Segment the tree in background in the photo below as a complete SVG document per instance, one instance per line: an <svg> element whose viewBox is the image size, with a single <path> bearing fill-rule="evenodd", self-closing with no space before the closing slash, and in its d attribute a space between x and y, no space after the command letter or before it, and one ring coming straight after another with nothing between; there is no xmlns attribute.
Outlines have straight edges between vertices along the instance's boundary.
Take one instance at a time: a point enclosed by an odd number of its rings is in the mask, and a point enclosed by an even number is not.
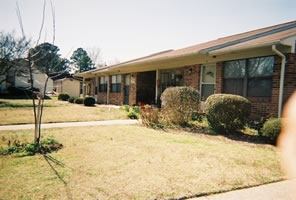
<svg viewBox="0 0 296 200"><path fill-rule="evenodd" d="M91 59L88 55L86 51L84 49L80 48L78 48L78 49L74 51L70 59L72 60L72 62L75 66L78 72L82 72L92 70L90 69L94 69L94 65Z"/></svg>
<svg viewBox="0 0 296 200"><path fill-rule="evenodd" d="M8 75L16 76L24 73L28 73L29 68L27 64L24 59L25 55L28 50L30 46L30 40L28 40L24 37L18 38L15 37L13 33L5 33L1 32L0 35L0 84L8 79Z"/></svg>
<svg viewBox="0 0 296 200"><path fill-rule="evenodd" d="M93 62L93 66L97 67L96 68L103 65L102 60L100 58L100 52L101 52L100 48L94 47L90 48L86 48L88 49L86 50L88 54L88 55L92 61Z"/></svg>
<svg viewBox="0 0 296 200"><path fill-rule="evenodd" d="M40 71L48 75L52 73L66 71L69 66L69 62L67 59L63 58L60 57L60 54L58 54L59 48L51 43L45 42L31 49L30 50L31 59L34 64L35 67Z"/></svg>

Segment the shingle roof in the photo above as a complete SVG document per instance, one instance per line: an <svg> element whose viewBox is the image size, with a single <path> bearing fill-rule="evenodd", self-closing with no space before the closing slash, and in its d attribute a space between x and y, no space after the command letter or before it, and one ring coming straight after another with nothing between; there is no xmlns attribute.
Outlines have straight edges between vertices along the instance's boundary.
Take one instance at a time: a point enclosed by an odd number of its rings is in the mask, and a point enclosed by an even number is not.
<svg viewBox="0 0 296 200"><path fill-rule="evenodd" d="M281 42L281 40L292 36L296 36L296 21L292 21L286 23L280 24L259 29L247 32L229 36L221 38L207 42L199 44L176 50L170 50L161 52L132 60L103 68L97 69L92 71L97 71L106 70L110 68L118 68L128 66L139 63L151 62L164 59L168 59L196 54L219 53L237 50L243 47L247 48L251 47L268 45L277 43Z"/></svg>

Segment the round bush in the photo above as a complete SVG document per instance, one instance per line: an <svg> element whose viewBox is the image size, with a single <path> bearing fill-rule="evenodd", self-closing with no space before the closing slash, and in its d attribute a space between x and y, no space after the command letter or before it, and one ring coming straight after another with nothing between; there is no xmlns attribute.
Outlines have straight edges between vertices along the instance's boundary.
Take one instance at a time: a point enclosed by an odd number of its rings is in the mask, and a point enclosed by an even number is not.
<svg viewBox="0 0 296 200"><path fill-rule="evenodd" d="M70 96L69 94L64 92L65 93L60 93L58 96L58 100L67 101L69 101L67 100L71 97Z"/></svg>
<svg viewBox="0 0 296 200"><path fill-rule="evenodd" d="M138 113L133 110L129 112L128 112L127 116L131 119L138 119L139 117L138 118Z"/></svg>
<svg viewBox="0 0 296 200"><path fill-rule="evenodd" d="M74 103L75 98L74 97L70 97L68 100L69 103Z"/></svg>
<svg viewBox="0 0 296 200"><path fill-rule="evenodd" d="M272 118L268 120L263 124L262 133L262 135L268 138L274 142L275 142L277 138L281 131L281 118Z"/></svg>
<svg viewBox="0 0 296 200"><path fill-rule="evenodd" d="M215 131L221 133L227 133L234 132L243 128L249 116L251 109L251 105L250 101L243 97L238 95L226 94L213 94L206 99L205 106L206 114L209 124L213 129Z"/></svg>
<svg viewBox="0 0 296 200"><path fill-rule="evenodd" d="M196 89L189 87L172 87L168 88L163 92L161 96L162 108L163 113L167 120L168 121L174 123L172 124L182 125L192 120L193 114L196 114L196 111L198 111L199 99L199 93Z"/></svg>
<svg viewBox="0 0 296 200"><path fill-rule="evenodd" d="M74 99L74 103L77 104L83 104L83 98L79 97L78 97Z"/></svg>
<svg viewBox="0 0 296 200"><path fill-rule="evenodd" d="M96 102L94 97L88 96L84 98L83 102L85 106L94 106Z"/></svg>

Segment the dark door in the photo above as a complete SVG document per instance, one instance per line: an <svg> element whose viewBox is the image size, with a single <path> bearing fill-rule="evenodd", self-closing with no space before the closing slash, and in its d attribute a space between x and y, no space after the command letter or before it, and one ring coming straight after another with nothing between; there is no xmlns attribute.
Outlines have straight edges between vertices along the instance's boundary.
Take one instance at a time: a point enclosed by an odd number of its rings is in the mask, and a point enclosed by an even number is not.
<svg viewBox="0 0 296 200"><path fill-rule="evenodd" d="M125 74L125 79L124 94L124 104L128 105L129 103L129 97L130 83L130 76L128 73L126 76Z"/></svg>

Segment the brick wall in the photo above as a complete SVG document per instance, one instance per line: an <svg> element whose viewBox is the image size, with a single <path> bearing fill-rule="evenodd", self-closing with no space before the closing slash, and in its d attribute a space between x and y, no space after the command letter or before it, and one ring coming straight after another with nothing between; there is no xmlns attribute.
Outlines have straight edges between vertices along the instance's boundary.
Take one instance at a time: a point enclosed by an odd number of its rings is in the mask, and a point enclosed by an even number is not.
<svg viewBox="0 0 296 200"><path fill-rule="evenodd" d="M195 88L199 90L200 88L200 73L201 65L197 64L198 65L194 65L186 66L184 69L184 85L186 86Z"/></svg>
<svg viewBox="0 0 296 200"><path fill-rule="evenodd" d="M224 71L224 67L223 62L219 62L217 63L216 64L216 84L215 93L223 93L223 83Z"/></svg>
<svg viewBox="0 0 296 200"><path fill-rule="evenodd" d="M98 92L97 99L98 97L98 103L101 104L107 104L107 92Z"/></svg>
<svg viewBox="0 0 296 200"><path fill-rule="evenodd" d="M290 96L291 96L294 91L296 91L296 54L289 53L291 54L286 54L287 63L286 64L286 73L284 85L284 95L283 102L286 102Z"/></svg>
<svg viewBox="0 0 296 200"><path fill-rule="evenodd" d="M130 85L130 89L129 93L130 91L129 100L129 105L135 105L136 103L136 96L137 80L137 73L132 73L130 74L131 80Z"/></svg>
<svg viewBox="0 0 296 200"><path fill-rule="evenodd" d="M124 77L125 76L121 75L121 92L111 92L111 75L109 78L109 82L110 88L108 88L110 92L109 93L109 104L119 105L123 105L124 99Z"/></svg>

